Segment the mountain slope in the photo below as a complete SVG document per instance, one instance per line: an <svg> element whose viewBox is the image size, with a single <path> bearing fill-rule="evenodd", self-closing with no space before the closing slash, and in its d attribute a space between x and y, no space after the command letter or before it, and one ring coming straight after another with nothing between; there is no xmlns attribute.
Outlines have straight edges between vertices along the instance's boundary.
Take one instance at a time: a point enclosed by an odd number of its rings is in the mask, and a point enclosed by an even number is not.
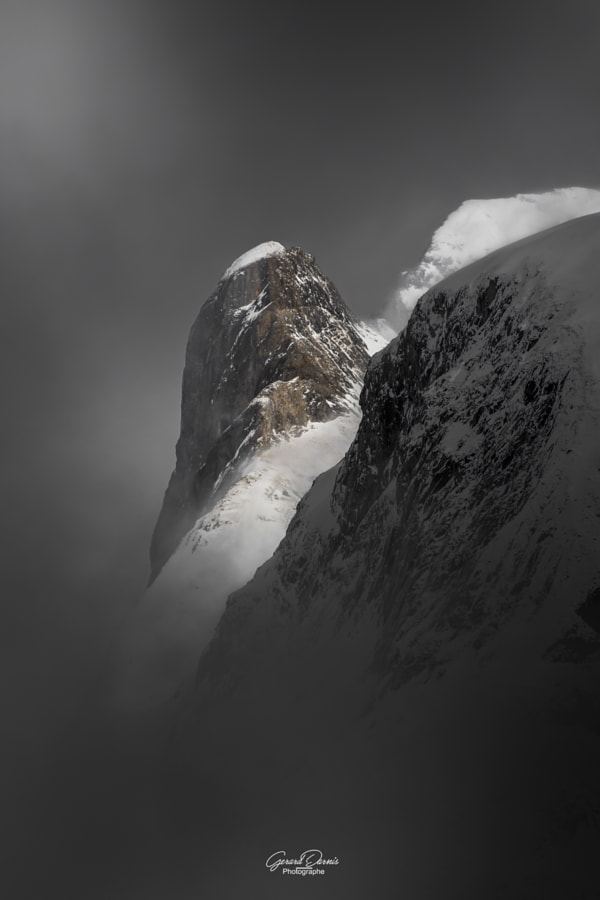
<svg viewBox="0 0 600 900"><path fill-rule="evenodd" d="M193 810L203 797L197 772L211 771L213 806L245 824L245 843L233 842L248 867L268 849L317 843L327 854L345 848L338 874L317 886L317 896L398 897L398 884L414 900L451 896L545 900L576 896L590 900L598 894L595 855L600 830L600 689L600 552L600 369L600 216L589 216L504 248L446 280L420 300L404 333L371 360L360 399L364 417L344 461L320 476L301 502L282 543L249 584L231 597L213 640L202 658L196 682L183 693L167 767L169 789ZM281 884L255 876L256 896L281 896ZM235 893L240 886L232 872L219 882Z"/></svg>
<svg viewBox="0 0 600 900"><path fill-rule="evenodd" d="M452 646L482 645L510 615L535 616L540 651L579 621L574 612L600 584L598 563L600 476L595 461L600 403L596 362L600 348L600 313L598 309L600 218L592 215L511 246L454 275L421 299L405 332L372 360L361 397L363 417L357 436L338 471L330 497L317 488L304 499L275 558L257 574L255 581L233 599L220 629L223 644L233 613L244 607L278 617L277 596L298 611L313 608L316 584L320 609L333 604L342 619L374 609L381 633L375 657L377 667L395 684L414 671L441 663Z"/></svg>

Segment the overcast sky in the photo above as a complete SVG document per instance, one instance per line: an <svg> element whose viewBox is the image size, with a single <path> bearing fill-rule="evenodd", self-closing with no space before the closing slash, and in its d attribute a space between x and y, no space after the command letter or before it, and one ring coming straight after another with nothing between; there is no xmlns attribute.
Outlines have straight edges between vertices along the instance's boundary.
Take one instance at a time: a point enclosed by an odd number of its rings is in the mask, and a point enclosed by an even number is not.
<svg viewBox="0 0 600 900"><path fill-rule="evenodd" d="M31 768L12 781L14 791L45 777L38 764L85 693L122 613L144 586L149 537L174 460L184 351L189 327L220 274L239 253L262 241L275 240L309 250L355 312L365 315L381 310L398 283L399 273L419 262L434 230L466 198L506 196L570 185L599 187L600 8L596 1L412 3L355 6L318 3L190 3L174 0L4 0L0 13L0 225L2 232L3 537L2 656L11 680L5 681L9 754Z"/></svg>

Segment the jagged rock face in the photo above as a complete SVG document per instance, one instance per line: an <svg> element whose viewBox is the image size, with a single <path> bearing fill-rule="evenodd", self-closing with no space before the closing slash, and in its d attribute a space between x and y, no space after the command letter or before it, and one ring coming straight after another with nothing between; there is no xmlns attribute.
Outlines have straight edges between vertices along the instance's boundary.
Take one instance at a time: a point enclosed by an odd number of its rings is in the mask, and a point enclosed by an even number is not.
<svg viewBox="0 0 600 900"><path fill-rule="evenodd" d="M596 215L515 245L453 276L420 300L405 332L372 359L361 397L363 418L354 442L339 468L322 477L301 503L277 552L247 587L233 596L200 671L218 684L224 670L230 682L251 658L267 629L300 636L302 623L338 622L328 633L351 631L352 622L361 622L366 644L351 665L362 666L387 684L397 685L418 672L439 668L462 650L484 650L507 623L520 621L536 654L558 656L581 638L587 653L598 654L599 644L582 611L592 607L600 580L600 473L597 457L600 399L596 358L600 345L600 318L595 301L599 284L600 219Z"/></svg>
<svg viewBox="0 0 600 900"><path fill-rule="evenodd" d="M525 268L517 277L484 277L461 291L432 291L403 334L367 375L362 402L366 421L337 480L334 495L345 540L369 540L374 568L360 593L362 601L378 603L385 626L377 652L377 667L398 680L438 661L435 650L455 638L481 644L519 603L539 605L548 597L557 568L558 520L552 507L561 469L571 448L567 427L557 427L557 417L566 420L581 386L568 374L581 352L542 274ZM529 533L508 535L529 503L519 525L529 524ZM387 520L385 533L376 523ZM566 335L557 342L558 328Z"/></svg>
<svg viewBox="0 0 600 900"><path fill-rule="evenodd" d="M348 396L362 377L368 358L366 347L356 328L356 323L331 281L323 276L311 255L295 247L285 251L255 260L245 267L228 271L201 310L189 335L183 379L181 429L176 452L176 467L169 484L150 546L153 579L200 514L209 509L231 484L245 459L291 430L333 418L346 408Z"/></svg>

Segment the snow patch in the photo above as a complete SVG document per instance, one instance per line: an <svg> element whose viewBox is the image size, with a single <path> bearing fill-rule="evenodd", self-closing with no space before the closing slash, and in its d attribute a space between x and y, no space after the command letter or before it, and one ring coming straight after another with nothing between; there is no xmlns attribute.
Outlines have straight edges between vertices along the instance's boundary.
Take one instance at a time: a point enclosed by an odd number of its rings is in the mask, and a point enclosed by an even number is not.
<svg viewBox="0 0 600 900"><path fill-rule="evenodd" d="M357 331L367 347L368 352L371 356L386 346L391 340L397 336L397 332L385 318L379 318L375 319L362 321L357 324Z"/></svg>
<svg viewBox="0 0 600 900"><path fill-rule="evenodd" d="M227 280L239 272L262 259L278 255L285 252L285 247L280 243L273 241L269 241L260 244L240 255L226 270L221 277L220 281Z"/></svg>

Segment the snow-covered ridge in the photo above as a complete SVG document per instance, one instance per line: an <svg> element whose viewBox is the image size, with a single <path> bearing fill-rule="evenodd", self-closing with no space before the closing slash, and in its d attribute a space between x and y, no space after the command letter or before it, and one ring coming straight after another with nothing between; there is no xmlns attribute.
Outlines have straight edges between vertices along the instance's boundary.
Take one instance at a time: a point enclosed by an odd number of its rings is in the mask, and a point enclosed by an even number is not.
<svg viewBox="0 0 600 900"><path fill-rule="evenodd" d="M420 296L447 276L495 250L521 239L576 218L600 211L600 190L580 187L568 187L542 193L518 194L514 197L467 200L451 213L434 234L422 260L415 269L402 272L400 284L393 306L412 309Z"/></svg>
<svg viewBox="0 0 600 900"><path fill-rule="evenodd" d="M348 396L348 413L326 422L313 422L291 435L285 435L263 452L257 452L246 462L236 482L208 513L200 517L136 608L123 638L123 649L115 700L120 707L145 708L168 700L193 671L200 654L211 638L228 596L251 579L259 565L271 556L284 536L298 503L321 472L337 463L351 443L361 417L356 396Z"/></svg>
<svg viewBox="0 0 600 900"><path fill-rule="evenodd" d="M230 278L240 271L262 259L278 255L285 252L285 247L281 244L275 241L269 241L260 244L240 255L226 270L221 277L220 282Z"/></svg>

